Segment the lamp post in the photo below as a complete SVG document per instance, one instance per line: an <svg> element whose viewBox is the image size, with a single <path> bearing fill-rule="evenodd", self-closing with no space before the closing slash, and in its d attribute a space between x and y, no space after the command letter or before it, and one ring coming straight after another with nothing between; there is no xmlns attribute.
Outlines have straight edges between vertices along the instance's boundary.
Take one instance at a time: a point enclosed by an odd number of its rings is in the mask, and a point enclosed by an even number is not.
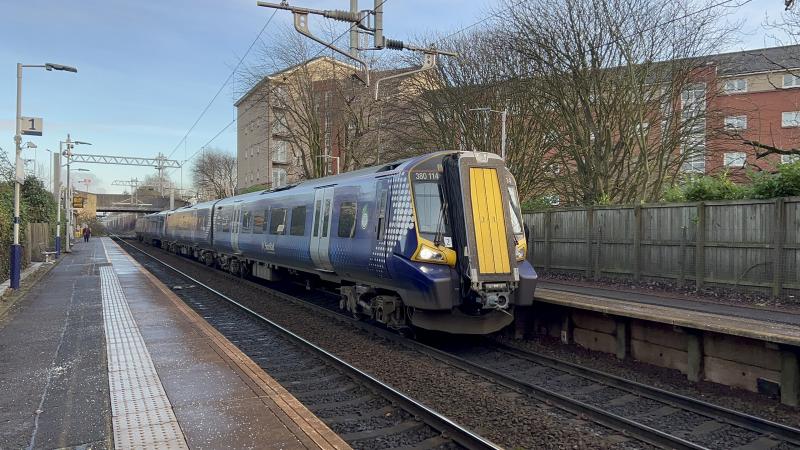
<svg viewBox="0 0 800 450"><path fill-rule="evenodd" d="M489 113L497 113L501 115L501 156L504 160L506 156L506 121L508 114L508 105L501 111L492 109L488 107L468 109L469 111L482 112L485 114L484 119L484 140L486 145L488 146L488 117Z"/></svg>
<svg viewBox="0 0 800 450"><path fill-rule="evenodd" d="M22 115L22 80L23 68L43 68L49 71L56 70L60 71L77 72L77 68L57 64L47 63L43 65L24 65L17 62L17 86L15 126L15 174L13 230L13 243L10 250L10 288L15 289L19 289L21 272L22 258L22 248L19 242L20 208L20 184L21 180L19 179L22 133L21 125Z"/></svg>
<svg viewBox="0 0 800 450"><path fill-rule="evenodd" d="M72 203L72 187L70 179L70 165L72 150L75 145L91 145L91 143L82 141L72 141L69 133L66 141L59 141L59 148L61 152L67 159L66 168L67 166L67 182L65 200L66 205L65 209L67 213L67 229L68 233L66 237L65 246L65 253L71 253L70 247L73 230ZM67 150L62 150L64 145Z"/></svg>

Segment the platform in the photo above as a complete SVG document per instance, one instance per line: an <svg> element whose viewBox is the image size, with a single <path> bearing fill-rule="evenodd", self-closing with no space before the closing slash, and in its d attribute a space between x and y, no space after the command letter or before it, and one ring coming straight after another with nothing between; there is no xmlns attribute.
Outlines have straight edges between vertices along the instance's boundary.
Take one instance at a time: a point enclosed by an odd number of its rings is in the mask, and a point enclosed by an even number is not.
<svg viewBox="0 0 800 450"><path fill-rule="evenodd" d="M592 311L624 317L628 317L694 329L715 332L781 344L800 346L800 315L779 311L679 298L670 296L599 288L587 286L540 282L536 291L536 301Z"/></svg>
<svg viewBox="0 0 800 450"><path fill-rule="evenodd" d="M342 449L350 447L254 363L109 239L96 237L88 243L79 243L7 315L0 325L0 413L0 448L56 448L81 446L95 448L223 448Z"/></svg>

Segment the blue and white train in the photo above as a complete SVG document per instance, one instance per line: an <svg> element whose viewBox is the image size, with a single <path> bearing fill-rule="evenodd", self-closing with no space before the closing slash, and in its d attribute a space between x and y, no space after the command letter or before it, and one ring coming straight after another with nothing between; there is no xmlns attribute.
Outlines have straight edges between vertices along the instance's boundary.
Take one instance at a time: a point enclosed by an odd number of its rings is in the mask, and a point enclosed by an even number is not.
<svg viewBox="0 0 800 450"><path fill-rule="evenodd" d="M312 282L319 280L337 285L341 294L340 308L396 328L411 326L460 334L485 334L498 331L512 322L515 307L532 305L537 274L526 259L527 245L515 180L498 155L481 152L437 152L389 164L303 182L281 188L231 197L141 217L136 224L137 239L233 273L268 280L292 278Z"/></svg>

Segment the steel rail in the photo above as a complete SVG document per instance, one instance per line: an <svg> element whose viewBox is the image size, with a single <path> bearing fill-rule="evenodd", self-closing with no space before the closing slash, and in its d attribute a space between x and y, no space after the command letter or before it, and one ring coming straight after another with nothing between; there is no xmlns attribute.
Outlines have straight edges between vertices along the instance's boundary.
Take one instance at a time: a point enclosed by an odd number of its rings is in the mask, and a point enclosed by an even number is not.
<svg viewBox="0 0 800 450"><path fill-rule="evenodd" d="M800 429L795 428L738 411L648 385L551 357L512 346L496 342L492 344L499 350L517 358L527 360L531 362L575 375L634 394L707 416L765 435L776 437L791 444L800 445Z"/></svg>
<svg viewBox="0 0 800 450"><path fill-rule="evenodd" d="M220 298L234 305L263 322L300 347L306 349L365 385L420 419L443 434L447 438L468 449L483 450L487 449L502 450L502 448L483 437L474 433L441 414L397 390L391 386L364 372L324 349L294 333L244 305L160 259L115 236L117 240L145 255L164 266L216 295Z"/></svg>
<svg viewBox="0 0 800 450"><path fill-rule="evenodd" d="M510 389L536 397L572 413L585 416L597 423L622 432L644 442L667 448L696 449L706 449L700 445L563 395L545 388L528 383L444 351L401 336L397 333L302 299L248 280L244 280L222 271L214 272L239 282L245 281L251 287L262 290L281 299L310 308L326 316L340 320L361 329L400 344L493 382L497 382ZM800 444L800 430L778 423L713 404L574 364L551 357L497 343L491 343L497 349L513 356L569 373L609 386L693 412L764 435L774 437L795 445ZM186 260L207 269L208 267L190 259ZM126 243L144 254L143 250Z"/></svg>

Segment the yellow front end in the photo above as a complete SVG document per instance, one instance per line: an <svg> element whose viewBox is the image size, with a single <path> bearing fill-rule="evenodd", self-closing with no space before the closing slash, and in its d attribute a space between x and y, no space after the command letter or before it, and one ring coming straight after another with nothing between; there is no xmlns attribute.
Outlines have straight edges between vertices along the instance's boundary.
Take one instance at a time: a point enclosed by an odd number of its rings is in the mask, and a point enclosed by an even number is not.
<svg viewBox="0 0 800 450"><path fill-rule="evenodd" d="M490 274L509 274L511 270L511 263L508 250L508 241L501 189L496 168L471 167L469 170L470 174L470 190L475 239L479 273L483 275Z"/></svg>

